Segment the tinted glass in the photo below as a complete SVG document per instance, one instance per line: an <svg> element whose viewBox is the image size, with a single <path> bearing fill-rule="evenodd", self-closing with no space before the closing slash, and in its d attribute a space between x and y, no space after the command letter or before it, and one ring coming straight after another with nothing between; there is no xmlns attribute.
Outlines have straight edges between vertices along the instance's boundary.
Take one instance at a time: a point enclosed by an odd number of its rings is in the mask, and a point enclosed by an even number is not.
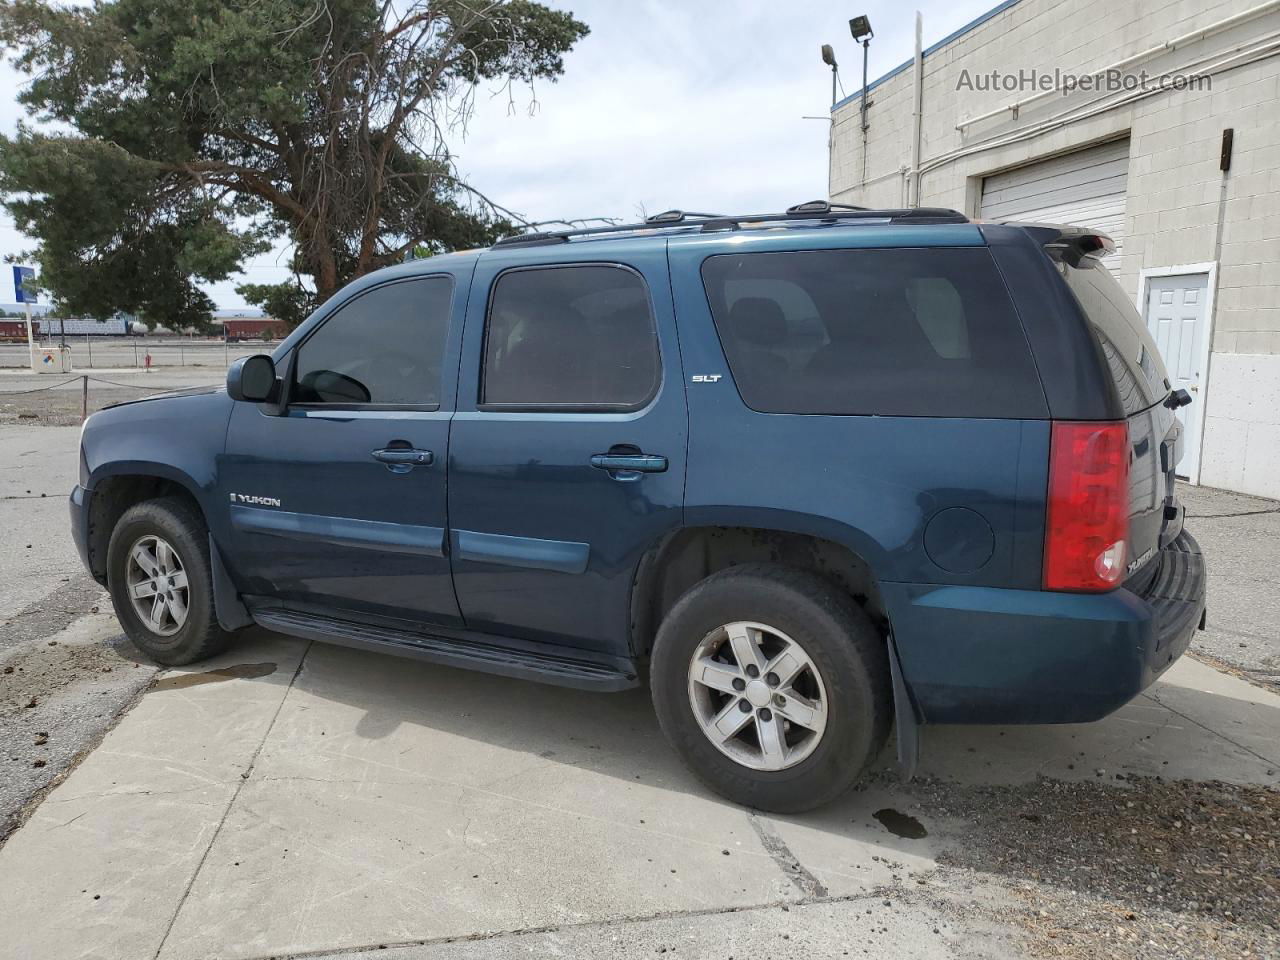
<svg viewBox="0 0 1280 960"><path fill-rule="evenodd" d="M660 362L654 321L645 284L638 275L624 268L592 265L509 271L500 276L493 290L487 327L482 402L490 404L517 405L555 405L590 408L631 408L650 400L659 381Z"/></svg>
<svg viewBox="0 0 1280 960"><path fill-rule="evenodd" d="M1100 343L1125 412L1130 415L1146 409L1163 399L1169 392L1166 370L1158 349L1140 314L1109 270L1095 258L1090 256L1075 258L1075 265L1068 265L1061 252L1050 248L1049 252L1089 321Z"/></svg>
<svg viewBox="0 0 1280 960"><path fill-rule="evenodd" d="M940 248L811 251L717 256L705 261L702 272L714 319L736 384L747 406L762 412L1042 419L1048 415L1044 397L1022 327L986 248Z"/></svg>
<svg viewBox="0 0 1280 960"><path fill-rule="evenodd" d="M392 283L363 293L340 308L300 347L295 368L295 384L291 397L292 402L339 404L438 404L440 400L442 360L449 322L453 285L449 277L432 277Z"/></svg>

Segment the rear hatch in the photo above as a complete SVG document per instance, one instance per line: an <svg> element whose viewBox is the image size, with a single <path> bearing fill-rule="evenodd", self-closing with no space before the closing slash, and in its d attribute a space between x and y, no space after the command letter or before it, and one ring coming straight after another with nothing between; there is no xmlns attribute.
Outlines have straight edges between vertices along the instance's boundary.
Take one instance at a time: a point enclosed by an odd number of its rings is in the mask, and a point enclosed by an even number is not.
<svg viewBox="0 0 1280 960"><path fill-rule="evenodd" d="M1176 538L1182 530L1183 511L1176 498L1175 471L1182 452L1181 430L1172 408L1167 405L1171 392L1164 362L1137 309L1110 272L1095 255L1080 255L1079 247L1050 245L1045 248L1088 319L1112 378L1127 421L1131 454L1129 466L1130 536L1124 584L1140 593L1159 566L1151 563L1158 551Z"/></svg>

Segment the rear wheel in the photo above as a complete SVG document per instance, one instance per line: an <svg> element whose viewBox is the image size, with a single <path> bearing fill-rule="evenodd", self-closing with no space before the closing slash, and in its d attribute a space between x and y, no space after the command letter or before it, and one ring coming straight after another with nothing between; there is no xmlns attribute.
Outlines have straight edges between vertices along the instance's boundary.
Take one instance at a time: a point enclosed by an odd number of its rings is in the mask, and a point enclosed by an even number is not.
<svg viewBox="0 0 1280 960"><path fill-rule="evenodd" d="M155 661L168 665L181 665L209 657L225 648L230 636L218 626L214 609L207 534L201 515L183 499L164 498L138 504L126 511L114 527L108 550L108 584L117 617L132 642Z"/></svg>
<svg viewBox="0 0 1280 960"><path fill-rule="evenodd" d="M652 657L651 685L655 707L664 733L696 774L717 792L745 805L781 812L798 812L829 802L853 784L883 748L890 722L890 682L884 640L855 602L811 572L760 563L736 567L714 574L690 590L672 609L659 630Z"/></svg>

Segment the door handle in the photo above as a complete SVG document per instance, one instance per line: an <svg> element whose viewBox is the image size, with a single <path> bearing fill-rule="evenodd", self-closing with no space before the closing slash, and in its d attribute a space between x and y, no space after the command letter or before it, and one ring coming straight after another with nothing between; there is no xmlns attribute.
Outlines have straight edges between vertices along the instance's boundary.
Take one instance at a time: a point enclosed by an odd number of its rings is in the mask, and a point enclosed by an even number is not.
<svg viewBox="0 0 1280 960"><path fill-rule="evenodd" d="M591 457L590 462L593 467L611 472L616 471L631 473L650 473L665 472L668 468L668 462L666 457L658 455L636 454L596 454Z"/></svg>
<svg viewBox="0 0 1280 960"><path fill-rule="evenodd" d="M374 459L393 467L398 466L411 467L417 465L431 465L434 459L432 451L412 448L385 448L373 451L372 455Z"/></svg>

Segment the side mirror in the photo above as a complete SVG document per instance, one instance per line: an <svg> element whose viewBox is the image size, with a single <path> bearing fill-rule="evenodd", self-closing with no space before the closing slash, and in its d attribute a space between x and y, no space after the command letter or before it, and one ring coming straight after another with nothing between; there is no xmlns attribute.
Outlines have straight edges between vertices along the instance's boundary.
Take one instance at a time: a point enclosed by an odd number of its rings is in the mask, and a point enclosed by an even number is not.
<svg viewBox="0 0 1280 960"><path fill-rule="evenodd" d="M226 383L228 394L232 400L262 403L271 400L276 388L277 379L275 366L271 357L267 355L255 355L237 360L228 370Z"/></svg>

